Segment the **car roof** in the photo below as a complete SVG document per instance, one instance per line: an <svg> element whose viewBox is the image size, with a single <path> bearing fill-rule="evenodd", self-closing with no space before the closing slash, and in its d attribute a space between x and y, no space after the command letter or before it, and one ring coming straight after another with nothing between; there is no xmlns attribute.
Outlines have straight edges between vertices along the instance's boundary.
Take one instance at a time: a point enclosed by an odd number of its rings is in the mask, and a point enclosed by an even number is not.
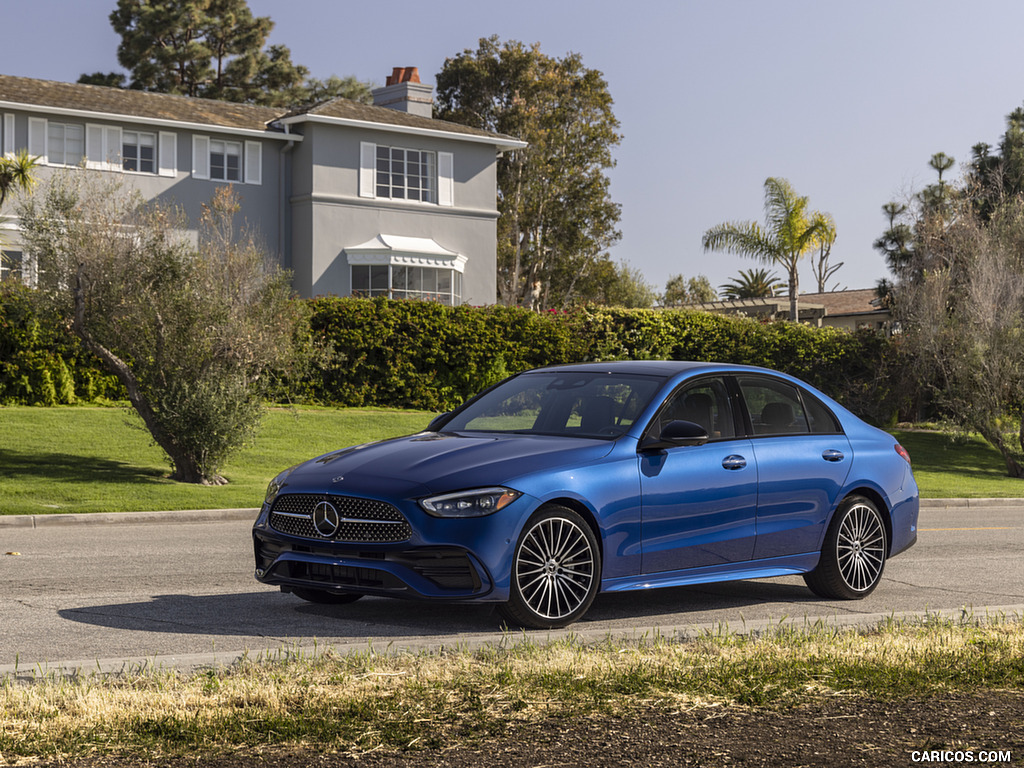
<svg viewBox="0 0 1024 768"><path fill-rule="evenodd" d="M617 361L594 362L546 366L534 371L555 372L620 373L653 375L668 377L683 373L703 370L710 371L738 370L767 371L768 369L714 362L657 360Z"/></svg>

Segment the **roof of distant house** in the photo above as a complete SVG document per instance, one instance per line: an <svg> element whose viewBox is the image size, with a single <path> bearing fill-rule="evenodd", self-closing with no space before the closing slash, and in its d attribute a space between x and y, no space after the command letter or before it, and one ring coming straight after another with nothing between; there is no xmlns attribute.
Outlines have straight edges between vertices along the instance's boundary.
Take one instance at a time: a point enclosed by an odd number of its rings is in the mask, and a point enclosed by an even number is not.
<svg viewBox="0 0 1024 768"><path fill-rule="evenodd" d="M800 303L807 302L824 306L829 317L885 312L886 310L880 303L875 289L869 288L807 294L800 294Z"/></svg>

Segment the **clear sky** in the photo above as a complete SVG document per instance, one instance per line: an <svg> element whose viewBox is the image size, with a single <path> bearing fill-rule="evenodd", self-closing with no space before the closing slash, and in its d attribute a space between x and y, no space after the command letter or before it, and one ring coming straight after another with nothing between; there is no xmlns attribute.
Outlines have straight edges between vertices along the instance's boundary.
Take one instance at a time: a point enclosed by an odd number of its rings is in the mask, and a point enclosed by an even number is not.
<svg viewBox="0 0 1024 768"><path fill-rule="evenodd" d="M846 288L871 287L887 270L871 243L887 226L880 207L935 180L927 160L938 150L956 157L955 177L976 142L997 143L1009 112L1024 103L1024 2L1013 0L707 0L587 0L520 0L511 4L477 0L250 0L251 9L276 21L270 42L290 46L293 58L319 77L352 75L381 84L394 66L417 66L425 83L433 83L445 59L489 36L539 43L546 54L581 53L585 65L605 73L624 137L611 175L613 198L622 205L621 240L611 254L637 268L660 290L670 274L707 275L715 287L757 263L738 256L703 253L700 240L705 229L726 220L763 220L763 181L770 176L786 177L814 208L834 215L838 232L832 260L846 262L835 278ZM5 32L0 54L1 73L74 82L82 72L118 70L115 35L107 20L116 0L0 0ZM813 290L809 263L801 275L803 291Z"/></svg>

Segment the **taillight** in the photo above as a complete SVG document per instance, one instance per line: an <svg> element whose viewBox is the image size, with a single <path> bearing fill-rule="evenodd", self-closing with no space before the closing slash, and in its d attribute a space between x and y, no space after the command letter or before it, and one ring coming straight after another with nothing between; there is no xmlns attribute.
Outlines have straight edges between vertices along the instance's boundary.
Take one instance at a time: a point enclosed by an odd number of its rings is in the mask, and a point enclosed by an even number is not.
<svg viewBox="0 0 1024 768"><path fill-rule="evenodd" d="M909 465L911 462L911 458L907 450L898 443L894 445L895 452L900 455Z"/></svg>

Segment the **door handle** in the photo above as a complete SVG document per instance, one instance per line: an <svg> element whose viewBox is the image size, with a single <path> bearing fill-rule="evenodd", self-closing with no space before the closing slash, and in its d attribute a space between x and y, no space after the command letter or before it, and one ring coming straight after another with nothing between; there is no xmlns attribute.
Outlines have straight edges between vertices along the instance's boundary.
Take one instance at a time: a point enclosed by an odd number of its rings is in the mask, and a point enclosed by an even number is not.
<svg viewBox="0 0 1024 768"><path fill-rule="evenodd" d="M744 468L747 463L745 457L738 455L729 455L723 459L722 464L723 468L730 470L738 470Z"/></svg>
<svg viewBox="0 0 1024 768"><path fill-rule="evenodd" d="M822 458L831 462L839 462L844 459L844 455L841 451L833 449L829 449L822 452Z"/></svg>

